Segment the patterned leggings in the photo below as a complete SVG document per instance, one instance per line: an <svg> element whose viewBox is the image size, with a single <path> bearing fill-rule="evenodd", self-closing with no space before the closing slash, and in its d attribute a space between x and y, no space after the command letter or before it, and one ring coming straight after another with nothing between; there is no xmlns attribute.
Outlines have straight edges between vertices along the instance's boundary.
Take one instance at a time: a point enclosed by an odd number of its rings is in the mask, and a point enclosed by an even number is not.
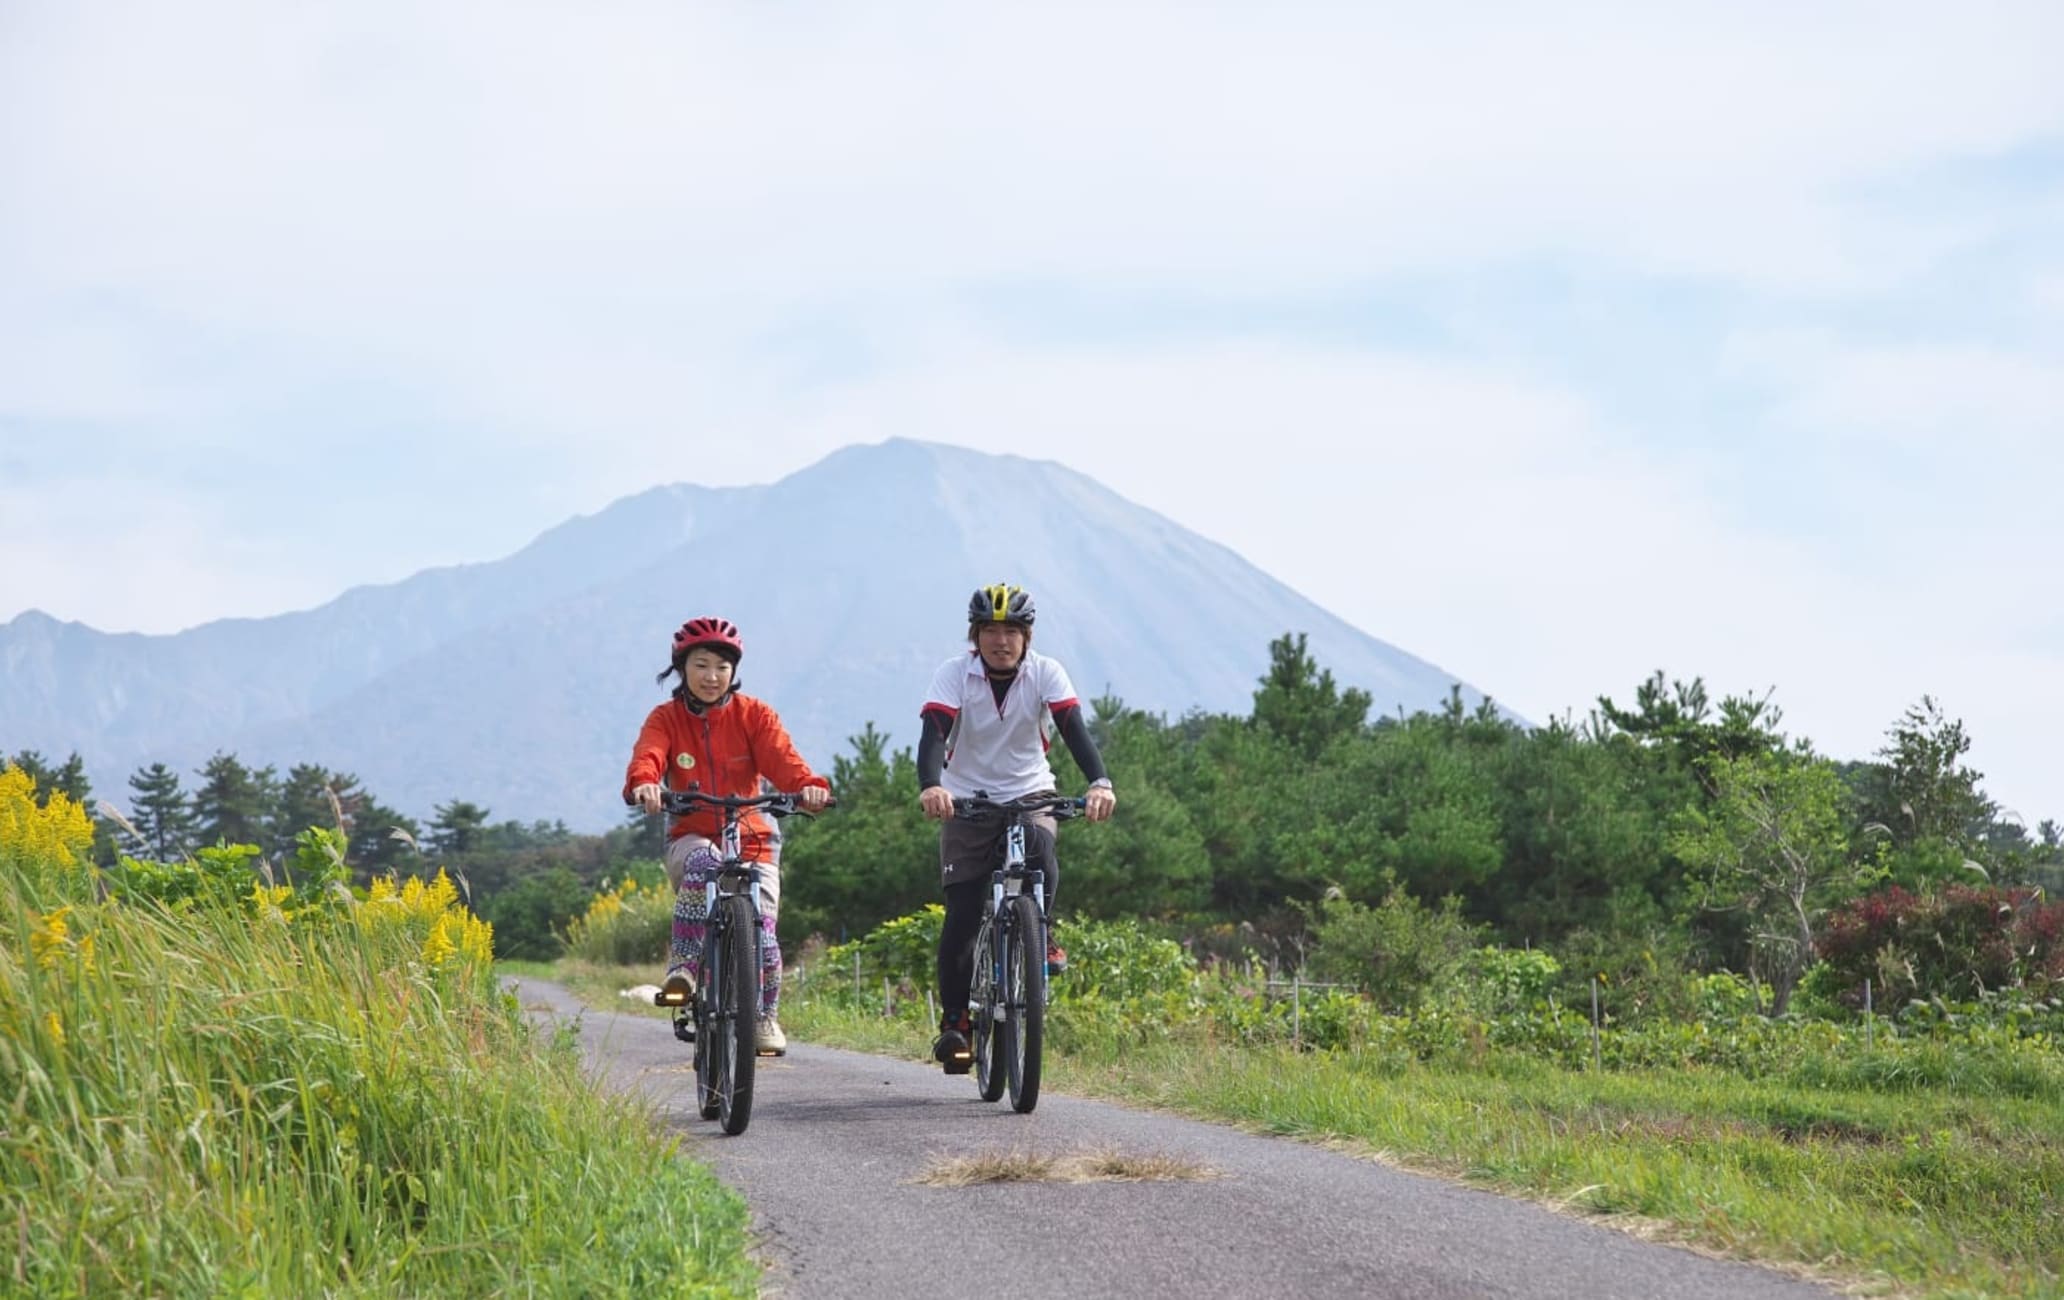
<svg viewBox="0 0 2064 1300"><path fill-rule="evenodd" d="M721 862L717 854L706 848L697 848L688 855L674 907L668 973L686 969L694 974L698 989L707 983L702 961L707 918L705 886ZM773 1018L778 1007L783 960L776 937L776 917L774 911L766 909L763 895L762 927L762 1017Z"/></svg>

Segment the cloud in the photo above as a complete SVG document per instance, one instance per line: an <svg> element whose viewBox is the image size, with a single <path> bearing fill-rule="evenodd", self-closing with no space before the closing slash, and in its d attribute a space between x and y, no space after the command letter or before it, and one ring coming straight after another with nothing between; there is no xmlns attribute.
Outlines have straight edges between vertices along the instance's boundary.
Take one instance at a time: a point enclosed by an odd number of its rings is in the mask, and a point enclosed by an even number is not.
<svg viewBox="0 0 2064 1300"><path fill-rule="evenodd" d="M2049 589L2063 301L2046 143L2064 135L2064 11L2051 4L1510 8L1491 17L1370 6L706 7L638 0L581 12L535 3L304 9L260 3L61 5L9 6L0 64L0 511L27 562L0 574L0 618L30 603L120 629L315 603L345 585L508 552L548 525L659 481L768 481L850 441L904 434L1058 458L1244 553L1362 626L1449 666L1535 716L1627 689L1657 665L1733 690L1776 685L1802 730L1856 753L1920 690L1969 695L2004 739L2055 733L2059 711L2017 713L1978 668L1986 652L2051 663L2057 629L2030 611Z"/></svg>

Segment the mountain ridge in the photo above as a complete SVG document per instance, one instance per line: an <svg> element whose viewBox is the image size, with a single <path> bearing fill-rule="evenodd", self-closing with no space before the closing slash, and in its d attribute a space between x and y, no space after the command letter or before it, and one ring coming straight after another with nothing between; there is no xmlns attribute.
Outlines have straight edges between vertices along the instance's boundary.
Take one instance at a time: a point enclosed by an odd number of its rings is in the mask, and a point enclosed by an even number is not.
<svg viewBox="0 0 2064 1300"><path fill-rule="evenodd" d="M1376 712L1437 707L1457 685L1470 706L1483 698L1478 688L1351 626L1218 544L1058 463L903 439L845 447L773 483L726 488L663 483L555 525L503 559L428 569L394 583L353 587L321 606L265 618L218 619L175 634L104 633L29 610L0 626L0 751L80 752L98 791L125 798L127 773L154 760L189 773L220 749L253 764L311 762L354 773L384 802L418 818L454 796L487 805L498 818L555 819L590 830L618 820L621 768L640 719L665 693L655 682L672 629L692 613L723 612L746 631L742 687L776 705L811 763L826 768L868 722L908 745L929 671L963 645L966 593L991 580L1021 583L1041 599L1037 644L1066 663L1085 697L1110 693L1151 712L1246 711L1274 637L1297 631L1341 684L1370 690ZM993 501L1012 503L1000 527Z"/></svg>

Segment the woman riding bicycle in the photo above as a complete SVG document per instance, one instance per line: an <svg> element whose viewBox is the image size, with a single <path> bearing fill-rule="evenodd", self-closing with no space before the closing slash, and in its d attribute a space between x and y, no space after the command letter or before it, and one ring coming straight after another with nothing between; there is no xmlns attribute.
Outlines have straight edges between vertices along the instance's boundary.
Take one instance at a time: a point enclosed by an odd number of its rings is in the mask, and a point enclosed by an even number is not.
<svg viewBox="0 0 2064 1300"><path fill-rule="evenodd" d="M654 708L643 724L625 775L624 798L652 815L660 812L662 785L720 796L757 796L763 776L781 790L796 793L803 808L815 812L830 800L830 786L802 760L775 711L759 699L738 693L736 670L743 653L738 627L725 619L702 617L688 620L673 637L670 666L656 678L681 677L668 702ZM708 809L671 819L665 869L677 893L666 985L693 996L706 926L704 884L721 860L713 839L721 832L721 814ZM778 904L780 840L768 819L756 811L745 815L740 826L740 856L761 866L763 949L762 1007L756 1033L757 1051L784 1054L787 1042L777 1020L782 957L774 934Z"/></svg>
<svg viewBox="0 0 2064 1300"><path fill-rule="evenodd" d="M1110 817L1116 798L1067 672L1058 661L1030 650L1035 603L1023 588L998 584L976 590L968 603L968 651L945 662L936 673L922 711L922 730L917 756L921 807L927 817L941 821L940 864L946 911L936 959L942 1018L932 1053L943 1064L966 1054L971 1024L967 1013L973 952L988 874L996 866L1006 828L1000 821L954 820L953 799L981 793L999 803L1055 789L1047 756L1050 728L1057 731L1090 783L1085 814L1094 822ZM1028 820L1026 858L1042 867L1050 915L1058 881L1053 818L1041 815ZM1065 955L1049 942L1049 968L1064 967Z"/></svg>

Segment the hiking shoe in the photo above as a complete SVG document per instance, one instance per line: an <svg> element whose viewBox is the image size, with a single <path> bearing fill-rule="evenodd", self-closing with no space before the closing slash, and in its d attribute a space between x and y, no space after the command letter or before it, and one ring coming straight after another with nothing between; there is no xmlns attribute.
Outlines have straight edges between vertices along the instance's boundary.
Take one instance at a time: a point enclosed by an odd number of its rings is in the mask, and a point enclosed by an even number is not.
<svg viewBox="0 0 2064 1300"><path fill-rule="evenodd" d="M786 1053L787 1040L777 1021L772 1015L760 1017L755 1028L755 1052L761 1055L782 1056Z"/></svg>
<svg viewBox="0 0 2064 1300"><path fill-rule="evenodd" d="M695 981L687 969L683 968L669 972L660 990L654 997L655 1005L685 1007L692 1005L696 994Z"/></svg>
<svg viewBox="0 0 2064 1300"><path fill-rule="evenodd" d="M970 1043L972 1026L968 1016L964 1013L956 1017L942 1017L939 1033L931 1047L935 1060L942 1064L948 1073L966 1073L973 1065L973 1055Z"/></svg>
<svg viewBox="0 0 2064 1300"><path fill-rule="evenodd" d="M1046 960L1047 968L1047 974L1050 976L1064 972L1067 968L1068 960L1065 951L1050 940L1047 946Z"/></svg>

